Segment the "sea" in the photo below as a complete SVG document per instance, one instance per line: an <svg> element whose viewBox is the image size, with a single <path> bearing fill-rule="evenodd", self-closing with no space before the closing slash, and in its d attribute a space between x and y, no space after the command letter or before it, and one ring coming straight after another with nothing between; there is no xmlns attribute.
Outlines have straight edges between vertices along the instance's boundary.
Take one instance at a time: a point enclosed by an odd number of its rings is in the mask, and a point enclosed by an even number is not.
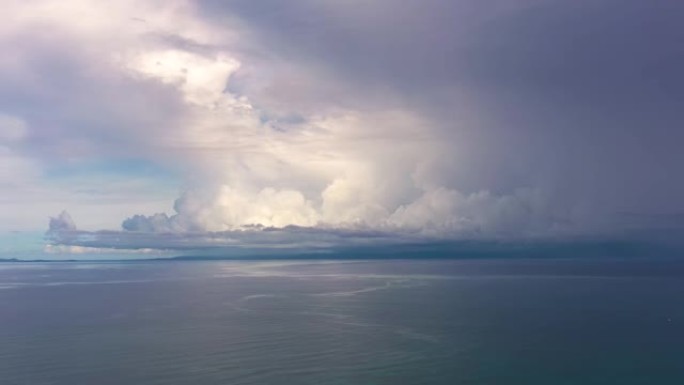
<svg viewBox="0 0 684 385"><path fill-rule="evenodd" d="M512 259L327 261L323 260L0 263L0 385L246 384L342 384L549 385L684 385L684 259L567 258Z"/></svg>

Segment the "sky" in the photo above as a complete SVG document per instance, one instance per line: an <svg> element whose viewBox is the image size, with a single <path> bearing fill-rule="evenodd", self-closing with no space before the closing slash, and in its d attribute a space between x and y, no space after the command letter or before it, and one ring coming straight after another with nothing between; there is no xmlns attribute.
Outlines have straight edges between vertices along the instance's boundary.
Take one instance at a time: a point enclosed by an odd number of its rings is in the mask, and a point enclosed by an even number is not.
<svg viewBox="0 0 684 385"><path fill-rule="evenodd" d="M454 242L564 242L619 240L679 244L684 234L684 71L684 2L664 0L385 0L365 1L353 0L124 0L106 3L87 0L4 0L0 42L0 256L155 256L212 253L323 251L339 248Z"/></svg>

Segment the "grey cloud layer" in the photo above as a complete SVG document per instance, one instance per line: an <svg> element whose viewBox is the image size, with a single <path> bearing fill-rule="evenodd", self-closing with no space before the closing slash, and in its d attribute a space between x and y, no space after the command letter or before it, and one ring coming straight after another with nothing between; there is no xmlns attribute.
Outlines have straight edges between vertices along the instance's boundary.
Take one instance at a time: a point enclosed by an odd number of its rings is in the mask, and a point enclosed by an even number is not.
<svg viewBox="0 0 684 385"><path fill-rule="evenodd" d="M248 226L239 230L219 231L188 230L180 231L162 231L159 220L169 220L160 216L148 219L138 216L124 222L124 231L86 231L78 230L73 226L64 226L61 222L69 214L64 213L58 218L51 220L51 228L46 234L49 252L70 253L76 250L83 250L94 254L104 252L114 254L118 251L139 251L145 255L154 250L172 254L208 256L243 256L252 253L267 253L273 250L291 253L315 253L341 247L374 247L379 245L394 246L430 242L431 239L412 233L386 232L368 228L346 229L335 228L286 226L279 228L259 226Z"/></svg>

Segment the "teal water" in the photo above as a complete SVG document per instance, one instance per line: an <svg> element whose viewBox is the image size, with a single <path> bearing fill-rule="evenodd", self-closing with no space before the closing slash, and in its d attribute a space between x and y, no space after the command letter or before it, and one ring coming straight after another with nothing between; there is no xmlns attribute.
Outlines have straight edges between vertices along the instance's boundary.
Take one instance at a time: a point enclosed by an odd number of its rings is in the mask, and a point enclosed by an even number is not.
<svg viewBox="0 0 684 385"><path fill-rule="evenodd" d="M0 385L37 384L401 384L546 384L684 384L684 263L674 260L611 260L603 260L335 261L224 262L28 263L0 263Z"/></svg>

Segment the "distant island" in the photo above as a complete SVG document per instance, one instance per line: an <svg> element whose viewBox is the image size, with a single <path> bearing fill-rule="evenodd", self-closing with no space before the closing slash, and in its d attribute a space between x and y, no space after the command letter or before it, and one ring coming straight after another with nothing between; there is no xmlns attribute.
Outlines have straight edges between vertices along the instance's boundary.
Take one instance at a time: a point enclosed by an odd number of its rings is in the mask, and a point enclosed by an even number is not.
<svg viewBox="0 0 684 385"><path fill-rule="evenodd" d="M34 262L83 262L85 261L73 260L75 259L63 260L55 260L35 259L25 260L14 258L0 258L0 263L10 263L15 262L19 263Z"/></svg>

